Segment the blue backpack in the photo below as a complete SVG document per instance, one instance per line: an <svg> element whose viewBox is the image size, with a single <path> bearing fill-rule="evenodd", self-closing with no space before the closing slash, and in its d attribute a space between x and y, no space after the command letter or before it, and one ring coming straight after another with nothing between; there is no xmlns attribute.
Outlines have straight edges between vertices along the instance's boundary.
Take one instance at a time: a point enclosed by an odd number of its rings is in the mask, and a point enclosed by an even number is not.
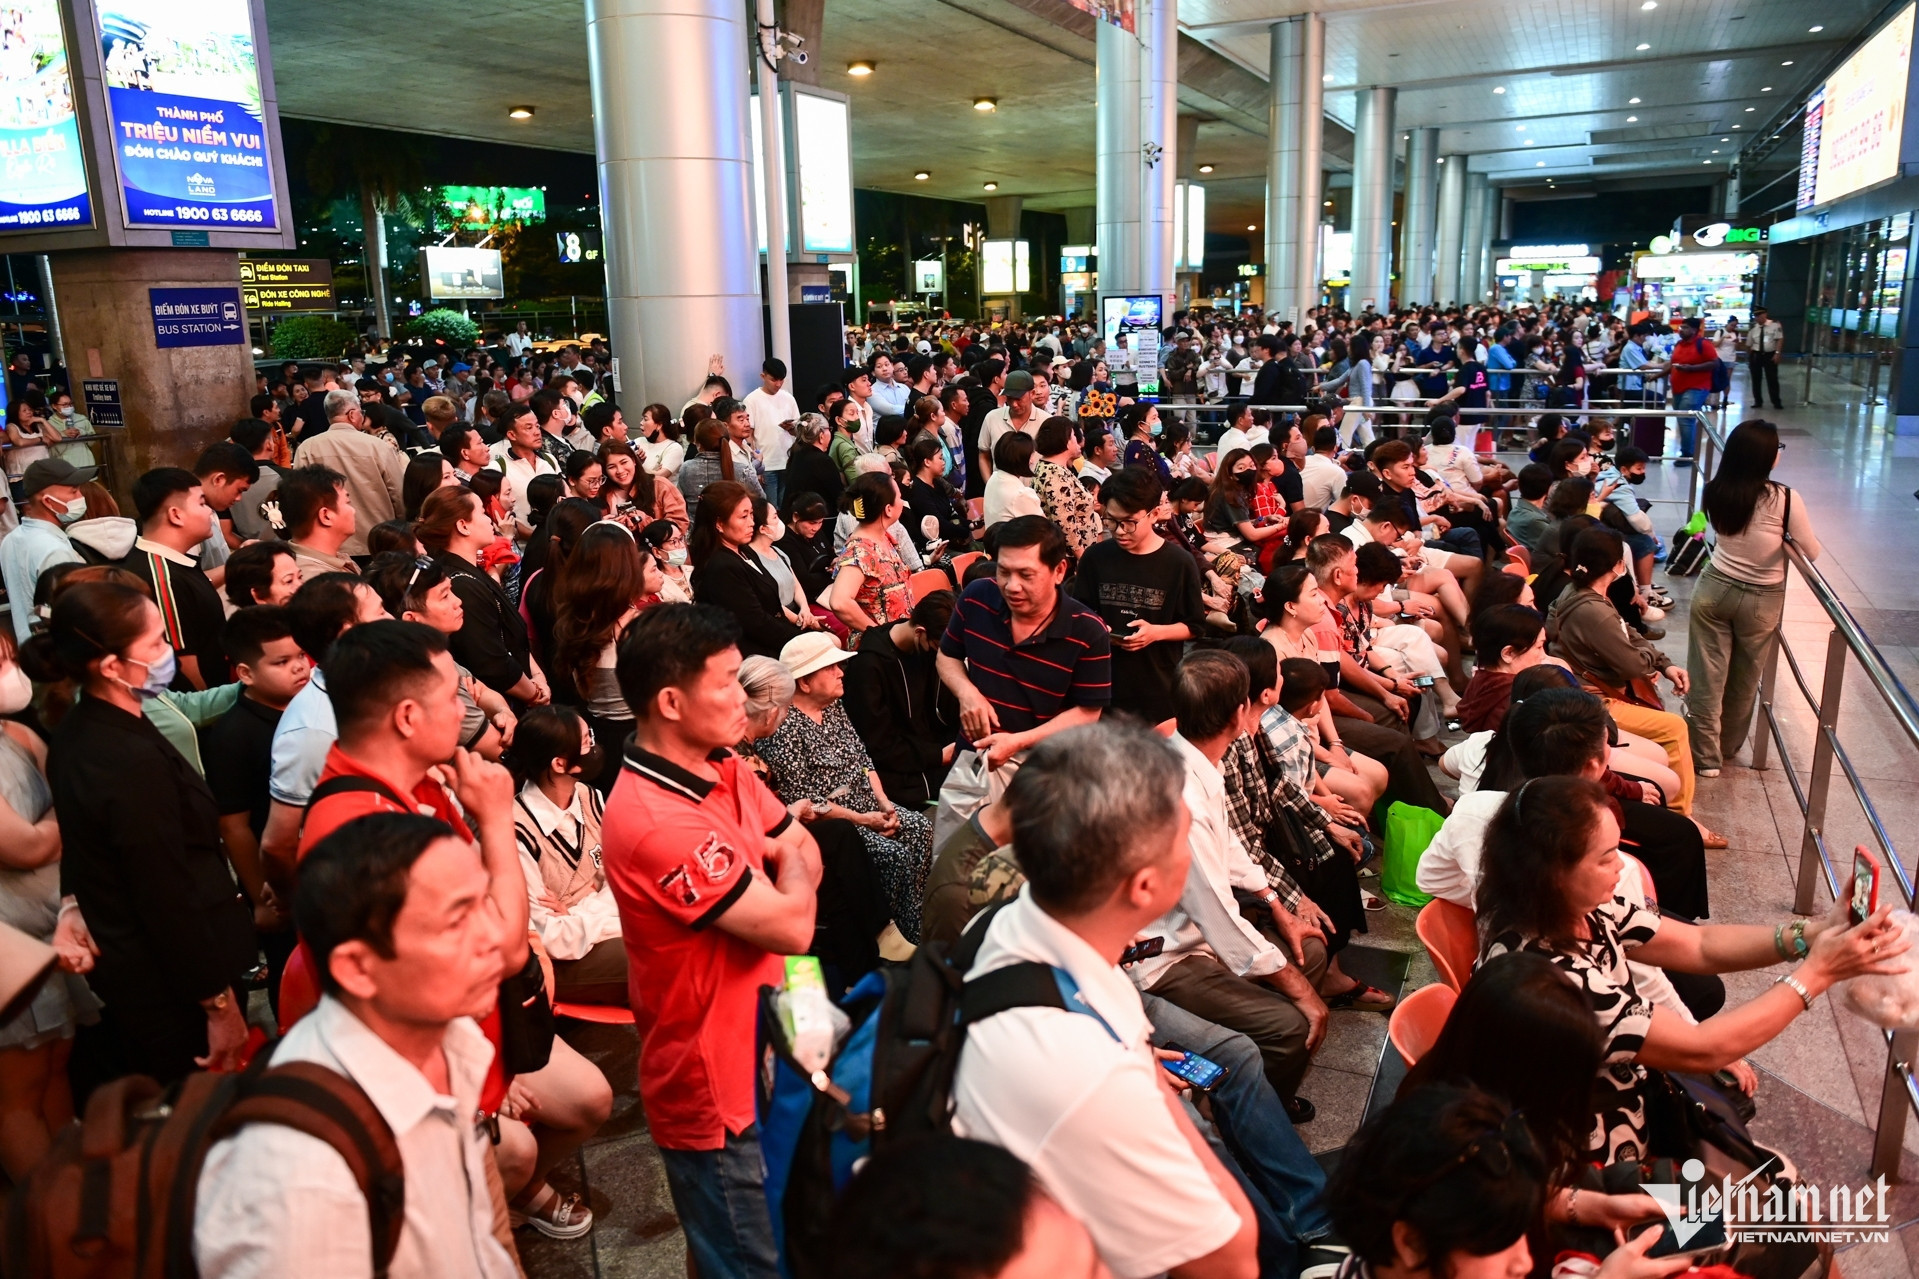
<svg viewBox="0 0 1919 1279"><path fill-rule="evenodd" d="M789 1279L821 1279L828 1274L824 1229L833 1202L867 1156L885 1143L950 1131L954 1072L970 1026L1012 1008L1039 1006L1090 1015L1118 1037L1081 995L1074 979L1062 969L1036 962L1013 964L967 980L997 905L977 917L950 950L938 943L921 946L906 965L888 965L868 974L839 1002L853 1026L826 1068L809 1076L792 1057L775 1003L776 987L762 987L758 1024L757 1114L765 1173L764 1184L783 1273Z"/></svg>

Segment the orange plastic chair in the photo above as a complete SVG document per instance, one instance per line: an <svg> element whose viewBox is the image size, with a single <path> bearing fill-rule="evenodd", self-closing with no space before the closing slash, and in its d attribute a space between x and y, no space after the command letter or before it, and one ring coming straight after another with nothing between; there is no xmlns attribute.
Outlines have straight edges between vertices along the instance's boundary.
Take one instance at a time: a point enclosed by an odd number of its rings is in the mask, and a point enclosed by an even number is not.
<svg viewBox="0 0 1919 1279"><path fill-rule="evenodd" d="M1389 1021L1389 1037L1393 1045L1409 1066L1417 1062L1436 1042L1458 998L1457 993L1446 984L1434 984L1422 988L1403 998L1391 1013Z"/></svg>
<svg viewBox="0 0 1919 1279"><path fill-rule="evenodd" d="M908 582L912 597L916 602L937 591L952 589L952 585L945 572L938 568L927 568L912 574Z"/></svg>
<svg viewBox="0 0 1919 1279"><path fill-rule="evenodd" d="M972 551L953 556L950 563L957 580L963 581L967 569L975 562L984 558L984 552Z"/></svg>
<svg viewBox="0 0 1919 1279"><path fill-rule="evenodd" d="M605 1025L631 1025L635 1023L634 1015L630 1009L613 1005L581 1004L555 1001L552 1012L559 1017Z"/></svg>
<svg viewBox="0 0 1919 1279"><path fill-rule="evenodd" d="M1442 981L1454 991L1459 991L1470 977L1478 951L1475 913L1438 897L1422 908L1416 920L1416 933L1426 948Z"/></svg>
<svg viewBox="0 0 1919 1279"><path fill-rule="evenodd" d="M983 518L983 498L971 498L966 500L966 510L969 521L974 524L980 523Z"/></svg>
<svg viewBox="0 0 1919 1279"><path fill-rule="evenodd" d="M1154 729L1160 736L1170 738L1177 730L1177 721L1172 717L1157 724Z"/></svg>

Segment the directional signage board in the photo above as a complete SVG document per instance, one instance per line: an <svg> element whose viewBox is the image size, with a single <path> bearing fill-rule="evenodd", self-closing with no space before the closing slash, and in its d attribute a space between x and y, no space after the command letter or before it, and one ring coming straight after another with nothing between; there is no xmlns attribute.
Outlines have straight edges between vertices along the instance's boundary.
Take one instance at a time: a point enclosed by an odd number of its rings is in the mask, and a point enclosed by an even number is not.
<svg viewBox="0 0 1919 1279"><path fill-rule="evenodd" d="M82 379L81 384L85 415L95 428L117 428L125 426L119 381L115 379Z"/></svg>
<svg viewBox="0 0 1919 1279"><path fill-rule="evenodd" d="M246 342L246 331L240 291L237 287L191 287L187 288L149 288L149 293L157 347L164 348L198 346L237 345Z"/></svg>
<svg viewBox="0 0 1919 1279"><path fill-rule="evenodd" d="M337 299L333 285L332 262L326 259L244 259L239 263L244 305L248 311L331 311L337 309Z"/></svg>

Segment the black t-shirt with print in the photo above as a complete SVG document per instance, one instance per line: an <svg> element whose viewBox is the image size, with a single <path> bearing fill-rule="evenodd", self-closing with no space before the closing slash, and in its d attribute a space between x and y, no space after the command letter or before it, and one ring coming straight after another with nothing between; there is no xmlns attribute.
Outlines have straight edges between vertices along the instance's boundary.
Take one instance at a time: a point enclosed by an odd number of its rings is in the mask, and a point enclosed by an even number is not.
<svg viewBox="0 0 1919 1279"><path fill-rule="evenodd" d="M1089 548L1081 559L1072 595L1097 612L1116 637L1129 633L1136 618L1157 625L1186 624L1198 635L1205 616L1200 577L1192 556L1184 548L1167 541L1149 555L1134 555L1108 539ZM1174 677L1185 646L1181 641L1162 641L1131 652L1114 643L1112 650L1113 709L1134 713L1153 725L1173 715L1172 692Z"/></svg>

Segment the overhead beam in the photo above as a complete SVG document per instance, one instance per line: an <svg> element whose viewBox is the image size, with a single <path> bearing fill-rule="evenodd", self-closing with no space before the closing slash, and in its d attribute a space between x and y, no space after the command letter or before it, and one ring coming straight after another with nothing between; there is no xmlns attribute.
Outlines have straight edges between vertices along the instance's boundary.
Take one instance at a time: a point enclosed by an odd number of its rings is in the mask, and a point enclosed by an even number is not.
<svg viewBox="0 0 1919 1279"><path fill-rule="evenodd" d="M1654 68L1662 66L1739 61L1761 57L1771 58L1783 54L1798 58L1807 56L1809 50L1839 45L1839 41L1810 41L1733 50L1705 50L1648 57L1610 59L1596 62L1551 64L1522 68L1490 70L1469 75L1407 81L1395 85L1401 93L1438 90L1529 76L1544 75L1561 78L1619 70ZM1325 93L1352 92L1366 86L1355 83L1326 85Z"/></svg>

